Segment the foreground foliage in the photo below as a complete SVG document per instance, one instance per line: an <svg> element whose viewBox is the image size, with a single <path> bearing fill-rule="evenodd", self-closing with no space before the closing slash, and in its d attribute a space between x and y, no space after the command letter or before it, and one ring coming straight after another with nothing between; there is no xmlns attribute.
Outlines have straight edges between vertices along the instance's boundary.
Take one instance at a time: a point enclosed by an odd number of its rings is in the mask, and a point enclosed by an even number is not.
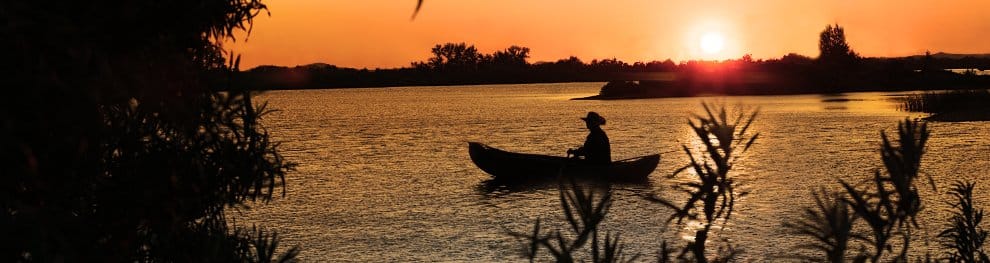
<svg viewBox="0 0 990 263"><path fill-rule="evenodd" d="M522 239L526 248L525 254L532 263L538 258L540 251L546 250L557 262L575 262L578 255L590 241L587 253L591 255L591 262L631 262L637 259L638 254L626 259L618 234L604 233L604 240L600 236L600 227L605 219L612 202L611 188L607 186L601 188L584 190L578 183L572 181L566 186L562 181L559 185L560 203L569 226L570 234L565 234L559 230L552 230L547 233L541 227L541 219L536 220L533 230L529 233L523 233L509 232L512 236ZM600 197L596 197L596 191L600 191Z"/></svg>
<svg viewBox="0 0 990 263"><path fill-rule="evenodd" d="M896 140L890 140L885 133L881 133L882 142L880 150L885 172L875 171L871 181L866 182L867 187L859 188L854 184L839 180L844 191L832 193L823 190L814 194L818 206L807 209L804 217L796 221L788 221L783 224L794 233L810 237L812 242L796 248L819 252L825 255L824 259L811 256L798 256L804 259L816 261L843 262L849 259L855 262L882 262L888 260L903 262L917 259L908 254L911 241L918 238L913 234L921 230L916 217L924 210L916 183L921 174L921 161L929 134L926 123L907 120L899 123ZM972 198L975 183L956 182L950 191L956 202L951 204L955 210L945 229L939 235L943 247L949 249L943 258L951 262L986 262L987 257L982 247L988 233L979 226L982 220L983 210L975 208ZM871 245L872 250L861 249L853 255L847 249L855 245ZM870 230L869 234L854 232L858 224L863 224ZM930 176L928 182L934 191L938 189ZM895 245L900 247L895 254ZM891 242L899 238L897 243Z"/></svg>
<svg viewBox="0 0 990 263"><path fill-rule="evenodd" d="M956 182L948 193L956 200L952 205L955 210L953 212L946 229L937 235L942 239L941 245L945 248L950 250L945 259L950 262L990 262L988 257L983 248L988 234L989 233L980 226L984 213L984 209L976 208L973 202L973 193L976 183Z"/></svg>
<svg viewBox="0 0 990 263"><path fill-rule="evenodd" d="M916 219L918 213L922 210L921 199L915 184L918 177L925 144L929 136L926 124L907 120L898 125L898 145L893 144L882 131L881 156L887 173L882 173L879 169L874 172L873 185L868 188L874 190L858 190L853 184L840 180L840 183L846 191L848 197L844 200L857 215L865 220L873 232L871 243L875 246L871 258L872 262L879 262L884 252L890 250L890 239L898 235L902 238L901 250L894 260L908 260L907 253L912 238L911 231L918 227ZM929 178L930 183L934 190L934 182Z"/></svg>
<svg viewBox="0 0 990 263"><path fill-rule="evenodd" d="M687 201L679 205L676 202L651 196L648 199L674 210L674 214L668 219L668 223L674 219L680 224L685 219L702 221L702 228L696 231L694 241L689 243L679 255L679 260L692 259L697 262L708 262L706 247L712 227L721 219L723 225L731 218L736 198L747 193L736 191L737 182L729 173L739 154L746 152L759 137L759 133L750 134L749 130L759 111L737 110L736 114L730 116L724 106L716 109L714 105L702 104L705 115L697 115L688 123L703 147L701 157L696 159L696 154L685 145L681 147L689 158L690 163L674 172L671 177L681 174L693 175L695 180L683 183L679 186L683 192L688 194ZM730 261L738 252L728 243L724 253L711 261ZM704 217L699 217L698 209Z"/></svg>
<svg viewBox="0 0 990 263"><path fill-rule="evenodd" d="M3 239L0 261L73 261L98 262L149 261L199 262L204 261L291 261L297 252L292 248L280 257L275 254L277 235L264 231L233 227L224 213L231 207L244 207L252 201L266 201L276 195L291 164L284 160L258 120L267 110L252 103L250 94L228 84L237 67L237 60L222 51L222 44L239 31L249 31L251 19L267 8L259 0L185 0L177 1L88 2L84 1L15 1L0 3L0 49L6 50L0 71L7 93L0 104L0 158L4 183L0 184L0 230Z"/></svg>

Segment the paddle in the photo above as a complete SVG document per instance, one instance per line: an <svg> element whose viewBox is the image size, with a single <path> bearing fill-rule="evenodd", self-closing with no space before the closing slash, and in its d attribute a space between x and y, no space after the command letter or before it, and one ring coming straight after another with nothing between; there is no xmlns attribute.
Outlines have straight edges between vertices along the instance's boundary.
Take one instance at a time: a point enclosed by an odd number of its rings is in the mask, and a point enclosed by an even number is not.
<svg viewBox="0 0 990 263"><path fill-rule="evenodd" d="M621 162L635 159L643 157L644 156L639 156L637 157L633 157L625 159L613 161L614 162ZM669 153L673 153L678 151L680 150L670 150L672 151L662 152L658 154L661 155L661 156Z"/></svg>

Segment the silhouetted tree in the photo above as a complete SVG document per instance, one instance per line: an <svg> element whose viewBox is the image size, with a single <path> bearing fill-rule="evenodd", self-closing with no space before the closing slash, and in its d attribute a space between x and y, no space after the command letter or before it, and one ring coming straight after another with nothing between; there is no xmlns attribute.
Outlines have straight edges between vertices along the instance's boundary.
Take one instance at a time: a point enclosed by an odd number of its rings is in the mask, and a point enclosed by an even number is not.
<svg viewBox="0 0 990 263"><path fill-rule="evenodd" d="M820 86L818 92L842 92L848 90L853 86L863 85L864 80L861 78L856 78L854 75L861 72L856 68L858 59L857 54L851 50L846 40L843 27L836 25L828 25L820 34L819 45L820 53L817 62L820 68L815 77ZM875 85L877 83L869 83Z"/></svg>
<svg viewBox="0 0 990 263"><path fill-rule="evenodd" d="M754 61L752 57L752 54L745 54L745 55L741 57L739 61L746 63L753 63Z"/></svg>
<svg viewBox="0 0 990 263"><path fill-rule="evenodd" d="M652 61L645 64L645 71L650 72L672 72L677 70L677 64L670 59L667 59L663 61Z"/></svg>
<svg viewBox="0 0 990 263"><path fill-rule="evenodd" d="M849 46L846 40L843 28L837 24L835 25L828 25L820 34L819 44L820 54L818 58L820 62L831 65L846 65L855 61L859 57Z"/></svg>
<svg viewBox="0 0 990 263"><path fill-rule="evenodd" d="M506 49L501 51L497 51L491 56L491 60L492 64L502 67L512 67L519 68L524 67L528 64L526 60L529 56L530 49L526 47L522 47L513 45Z"/></svg>
<svg viewBox="0 0 990 263"><path fill-rule="evenodd" d="M6 1L0 4L0 48L4 52L0 72L5 94L0 101L0 212L0 262L38 261L121 262L146 261L187 262L222 262L273 261L276 236L260 231L232 227L225 212L228 207L241 207L254 200L270 200L292 165L284 161L258 120L267 110L253 103L251 94L229 84L239 60L223 52L222 43L232 40L236 31L249 30L252 18L267 9L259 0L181 0L169 1ZM294 249L280 259L292 260Z"/></svg>
<svg viewBox="0 0 990 263"><path fill-rule="evenodd" d="M482 56L473 45L468 45L464 43L448 43L441 45L436 45L431 51L434 56L428 60L427 65L434 70L453 70L460 71L477 69L478 64L482 58Z"/></svg>
<svg viewBox="0 0 990 263"><path fill-rule="evenodd" d="M586 65L583 61L578 58L574 56L571 56L566 59L561 59L554 63L555 64L561 66L565 68L579 69L585 67Z"/></svg>
<svg viewBox="0 0 990 263"><path fill-rule="evenodd" d="M630 67L628 64L615 58L610 58L612 59L594 60L589 64L589 69L599 72L620 72L625 70L625 69Z"/></svg>

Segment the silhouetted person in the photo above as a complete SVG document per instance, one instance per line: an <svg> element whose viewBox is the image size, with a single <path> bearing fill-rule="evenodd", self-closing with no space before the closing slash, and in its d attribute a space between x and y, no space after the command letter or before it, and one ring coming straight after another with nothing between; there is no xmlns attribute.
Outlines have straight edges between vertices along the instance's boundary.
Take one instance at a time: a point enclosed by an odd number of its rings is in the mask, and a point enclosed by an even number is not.
<svg viewBox="0 0 990 263"><path fill-rule="evenodd" d="M609 139L600 126L605 124L607 121L596 112L589 112L585 118L582 118L590 132L586 139L583 146L577 149L569 149L566 153L572 154L576 157L584 157L584 160L590 163L599 164L610 164L611 160Z"/></svg>

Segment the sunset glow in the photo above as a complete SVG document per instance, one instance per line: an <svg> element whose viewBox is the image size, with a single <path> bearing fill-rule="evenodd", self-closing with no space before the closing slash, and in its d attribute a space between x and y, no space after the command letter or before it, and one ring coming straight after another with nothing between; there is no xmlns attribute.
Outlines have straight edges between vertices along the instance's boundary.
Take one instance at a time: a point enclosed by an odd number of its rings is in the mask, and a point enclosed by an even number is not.
<svg viewBox="0 0 990 263"><path fill-rule="evenodd" d="M765 0L743 1L657 1L639 0L616 2L590 1L533 1L525 0L485 1L426 1L415 19L410 20L416 0L402 1L388 0L342 1L288 0L269 2L270 17L262 15L257 18L250 39L228 46L243 55L242 66L247 68L264 64L291 66L320 62L349 67L386 68L409 66L411 62L426 60L433 45L451 42L474 44L480 52L488 53L514 45L531 48L530 62L549 61L575 56L584 61L613 58L629 62L658 60L733 59L750 53L755 59L778 58L789 53L817 57L817 37L825 25L837 23L844 27L851 46L860 54L866 56L899 56L923 54L927 51L957 53L985 53L990 50L990 42L983 39L990 28L990 18L984 14L990 9L990 0L969 0L938 2L917 0L895 1L775 1ZM704 34L717 31L724 41L719 51L704 51L699 42Z"/></svg>
<svg viewBox="0 0 990 263"><path fill-rule="evenodd" d="M982 245L990 227L980 221L990 197L990 0L743 0L260 0L132 1L12 0L0 3L0 46L5 52L0 77L7 88L0 107L0 150L4 184L0 185L0 232L8 236L0 262L119 262L124 261L293 262L477 262L536 261L778 262L905 261L911 258L990 263Z"/></svg>
<svg viewBox="0 0 990 263"><path fill-rule="evenodd" d="M716 54L721 51L722 51L725 44L725 39L721 34L714 32L709 32L702 36L700 40L700 49L707 54Z"/></svg>

